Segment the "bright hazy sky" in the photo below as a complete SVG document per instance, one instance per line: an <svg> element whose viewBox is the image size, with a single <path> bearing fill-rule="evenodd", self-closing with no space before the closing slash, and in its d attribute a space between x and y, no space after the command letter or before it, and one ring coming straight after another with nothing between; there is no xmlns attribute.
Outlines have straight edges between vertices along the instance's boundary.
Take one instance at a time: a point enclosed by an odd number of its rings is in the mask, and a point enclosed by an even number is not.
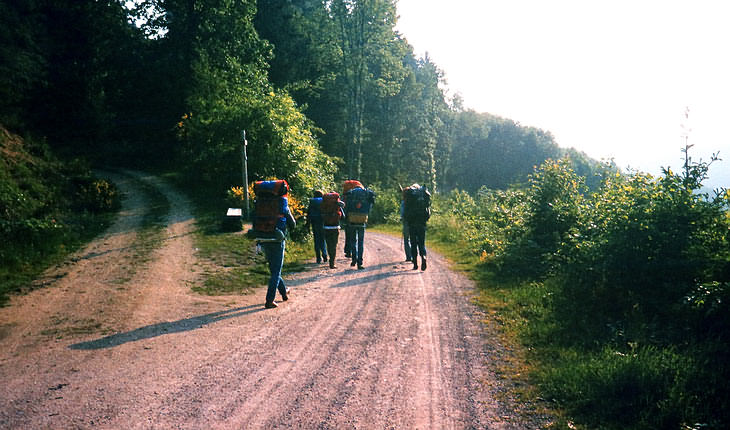
<svg viewBox="0 0 730 430"><path fill-rule="evenodd" d="M690 127L689 143L696 146L689 151L694 159L708 160L718 150L723 161L713 164L707 185L730 187L730 0L686 0L398 0L398 29L414 48L417 57L426 54L445 72L449 94L461 94L466 108L502 116L526 125L551 131L560 146L576 148L599 160L612 158L621 166L659 175L661 166L682 167L682 123ZM685 122L684 111L689 107L689 121Z"/></svg>

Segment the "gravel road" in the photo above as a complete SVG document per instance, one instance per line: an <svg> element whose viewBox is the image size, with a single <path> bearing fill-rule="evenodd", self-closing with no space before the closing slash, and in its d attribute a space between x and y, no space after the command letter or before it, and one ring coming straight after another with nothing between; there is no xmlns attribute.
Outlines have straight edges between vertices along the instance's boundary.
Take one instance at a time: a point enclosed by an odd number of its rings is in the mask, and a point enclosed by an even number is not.
<svg viewBox="0 0 730 430"><path fill-rule="evenodd" d="M364 270L355 270L342 258L335 270L311 263L308 271L288 277L290 300L269 311L263 308L264 288L249 296L203 297L189 290L201 270L196 260L192 236L194 222L187 199L156 178L131 173L112 177L126 195L121 216L104 235L39 281L44 287L14 298L9 306L0 309L0 428L73 428L248 429L271 428L334 429L534 429L542 426L544 419L527 415L510 394L510 382L498 379L495 371L505 351L483 321L486 316L471 303L472 283L449 269L446 260L431 252L427 271L414 271L403 259L399 239L366 231ZM128 174L156 186L172 202L163 243L145 263L135 260L137 231L149 204Z"/></svg>

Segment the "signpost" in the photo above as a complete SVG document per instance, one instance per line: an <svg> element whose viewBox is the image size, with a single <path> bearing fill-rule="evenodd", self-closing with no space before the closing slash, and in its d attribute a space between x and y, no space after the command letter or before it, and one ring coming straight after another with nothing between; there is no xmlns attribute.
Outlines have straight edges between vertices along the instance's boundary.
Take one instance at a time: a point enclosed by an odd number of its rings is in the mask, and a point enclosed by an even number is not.
<svg viewBox="0 0 730 430"><path fill-rule="evenodd" d="M246 220L250 219L249 216L249 199L248 188L247 159L247 145L246 134L245 129L241 131L242 142L243 142L241 155L242 159L242 176L244 187L245 196L245 200Z"/></svg>

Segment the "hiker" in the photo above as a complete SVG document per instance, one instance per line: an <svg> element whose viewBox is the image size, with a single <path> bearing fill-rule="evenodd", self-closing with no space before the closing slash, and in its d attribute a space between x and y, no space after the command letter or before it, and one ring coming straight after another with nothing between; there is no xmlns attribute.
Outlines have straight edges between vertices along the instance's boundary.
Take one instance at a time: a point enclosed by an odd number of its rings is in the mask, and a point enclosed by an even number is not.
<svg viewBox="0 0 730 430"><path fill-rule="evenodd" d="M278 307L275 301L277 289L281 295L282 301L287 301L289 292L281 276L285 253L286 233L287 228L295 228L296 222L289 208L287 199L288 185L285 180L272 180L268 181L258 181L254 183L254 192L256 196L254 204L253 227L250 232L255 238L264 251L270 270L270 277L266 297L265 308L269 309Z"/></svg>
<svg viewBox="0 0 730 430"><path fill-rule="evenodd" d="M321 207L323 192L319 190L314 190L312 199L311 197L307 211L307 222L311 227L313 235L314 249L317 263L327 262L327 253L324 236L324 226L321 214Z"/></svg>
<svg viewBox="0 0 730 430"><path fill-rule="evenodd" d="M427 252L425 246L426 225L431 213L430 206L431 195L426 188L415 183L404 190L404 218L408 225L409 236L411 247L411 254L413 265L413 270L418 269L418 258L419 252L421 257L421 270L425 271L427 267Z"/></svg>
<svg viewBox="0 0 730 430"><path fill-rule="evenodd" d="M346 192L344 196L345 204L345 208L347 212L347 222L351 236L350 240L351 266L357 266L358 271L363 269L364 235L369 212L375 201L375 193L371 190L366 188L361 184Z"/></svg>
<svg viewBox="0 0 730 430"><path fill-rule="evenodd" d="M348 219L343 219L343 225L345 233L345 237L344 254L346 258L352 258L352 243L353 233L347 220ZM343 189L342 196L344 197L345 194L352 189L358 187L364 188L362 184L357 180L349 179L344 181L343 185Z"/></svg>
<svg viewBox="0 0 730 430"><path fill-rule="evenodd" d="M336 250L339 238L340 222L345 215L344 208L345 204L340 199L340 195L333 191L323 195L320 210L323 223L324 238L329 255L329 266L331 270L336 268L335 260L336 256Z"/></svg>
<svg viewBox="0 0 730 430"><path fill-rule="evenodd" d="M405 261L408 262L412 261L410 235L407 221L405 220L404 213L405 190L402 190L403 194L402 199L400 205L400 218L402 225L402 229L403 245L406 258Z"/></svg>

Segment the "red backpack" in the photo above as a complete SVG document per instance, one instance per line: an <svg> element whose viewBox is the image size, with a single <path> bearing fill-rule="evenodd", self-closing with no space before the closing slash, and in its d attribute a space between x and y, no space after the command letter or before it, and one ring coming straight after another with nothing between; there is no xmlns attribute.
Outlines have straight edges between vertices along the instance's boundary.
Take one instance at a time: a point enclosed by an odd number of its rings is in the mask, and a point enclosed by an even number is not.
<svg viewBox="0 0 730 430"><path fill-rule="evenodd" d="M286 219L285 215L288 211L288 200L285 196L288 192L288 183L284 180L272 180L268 181L258 181L254 183L254 192L256 195L256 199L254 203L253 226L253 230L260 233L273 233L277 229L284 231L286 228Z"/></svg>
<svg viewBox="0 0 730 430"><path fill-rule="evenodd" d="M346 180L343 185L343 195L349 191L355 188L364 188L364 187L360 181L356 180Z"/></svg>
<svg viewBox="0 0 730 430"><path fill-rule="evenodd" d="M288 194L289 188L288 184L286 180L269 180L265 181L256 181L253 186L254 194L259 197L265 194L275 196L284 196Z"/></svg>
<svg viewBox="0 0 730 430"><path fill-rule="evenodd" d="M336 192L330 192L323 196L320 210L324 225L330 227L339 226L341 216L340 195Z"/></svg>

